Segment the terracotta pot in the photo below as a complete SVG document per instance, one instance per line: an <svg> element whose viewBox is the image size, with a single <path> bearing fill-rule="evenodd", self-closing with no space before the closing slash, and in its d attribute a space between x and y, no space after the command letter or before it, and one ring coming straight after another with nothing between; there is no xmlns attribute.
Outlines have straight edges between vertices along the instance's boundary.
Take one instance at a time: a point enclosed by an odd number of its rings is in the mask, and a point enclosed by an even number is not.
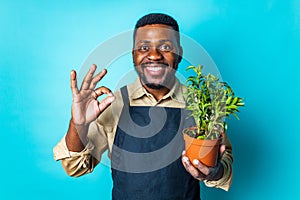
<svg viewBox="0 0 300 200"><path fill-rule="evenodd" d="M186 154L190 161L193 162L194 159L198 159L199 161L207 166L212 167L216 166L219 154L220 145L223 137L222 133L220 138L213 140L204 140L193 138L186 134L185 135L186 130L194 130L198 128L196 127L190 127L188 128L183 130L183 133L185 142L185 146Z"/></svg>

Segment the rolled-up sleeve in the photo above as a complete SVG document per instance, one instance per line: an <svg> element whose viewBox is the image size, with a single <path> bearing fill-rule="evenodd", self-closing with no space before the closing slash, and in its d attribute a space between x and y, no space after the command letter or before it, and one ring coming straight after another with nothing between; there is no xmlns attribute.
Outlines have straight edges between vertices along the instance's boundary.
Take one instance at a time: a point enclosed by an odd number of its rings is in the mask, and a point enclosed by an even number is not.
<svg viewBox="0 0 300 200"><path fill-rule="evenodd" d="M100 120L96 120L90 125L87 137L88 142L84 149L80 152L73 152L68 150L65 139L65 136L61 139L59 143L54 147L53 151L55 160L60 160L64 169L68 175L76 177L92 172L96 166L100 161L103 153L107 150L110 145L107 143L111 143L111 135L112 129L108 126L104 127ZM109 133L110 137L106 137Z"/></svg>
<svg viewBox="0 0 300 200"><path fill-rule="evenodd" d="M92 172L95 167L99 162L99 161L92 156L92 152L94 149L94 145L89 141L84 149L80 152L75 152L69 151L66 145L65 138L64 136L59 143L54 147L53 151L55 160L61 160L62 166L67 174L70 176L78 177L79 176Z"/></svg>
<svg viewBox="0 0 300 200"><path fill-rule="evenodd" d="M61 161L62 166L68 175L76 177L92 172L97 165L101 160L102 155L107 149L110 156L116 126L116 122L118 119L118 114L115 118L112 114L111 106L104 111L98 119L91 123L88 131L87 138L87 144L84 149L80 152L73 152L68 150L64 136L53 149L54 159L57 161Z"/></svg>

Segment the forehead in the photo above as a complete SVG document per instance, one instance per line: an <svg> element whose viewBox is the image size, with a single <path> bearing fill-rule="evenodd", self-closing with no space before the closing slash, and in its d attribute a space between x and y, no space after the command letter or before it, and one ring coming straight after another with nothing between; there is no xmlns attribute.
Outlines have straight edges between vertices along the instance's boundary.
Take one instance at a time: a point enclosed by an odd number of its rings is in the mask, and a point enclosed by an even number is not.
<svg viewBox="0 0 300 200"><path fill-rule="evenodd" d="M176 34L177 32L171 27L166 25L160 24L155 24L151 25L148 25L138 28L136 32L135 38L135 42L141 41L146 41L153 42L162 40L166 40L175 41L176 39Z"/></svg>

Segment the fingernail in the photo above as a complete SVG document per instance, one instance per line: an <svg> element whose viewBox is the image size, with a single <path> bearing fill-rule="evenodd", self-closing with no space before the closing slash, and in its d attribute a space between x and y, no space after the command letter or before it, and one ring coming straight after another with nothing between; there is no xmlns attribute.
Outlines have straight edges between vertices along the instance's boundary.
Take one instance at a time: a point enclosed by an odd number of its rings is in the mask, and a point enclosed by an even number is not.
<svg viewBox="0 0 300 200"><path fill-rule="evenodd" d="M184 150L183 149L182 155L185 155L186 151Z"/></svg>
<svg viewBox="0 0 300 200"><path fill-rule="evenodd" d="M194 165L198 165L199 163L200 162L196 159L194 159L193 162Z"/></svg>
<svg viewBox="0 0 300 200"><path fill-rule="evenodd" d="M183 157L183 162L188 163L189 163L189 161L188 157L183 156L185 157Z"/></svg>
<svg viewBox="0 0 300 200"><path fill-rule="evenodd" d="M109 97L111 102L113 102L115 99L115 97L113 96L111 96Z"/></svg>

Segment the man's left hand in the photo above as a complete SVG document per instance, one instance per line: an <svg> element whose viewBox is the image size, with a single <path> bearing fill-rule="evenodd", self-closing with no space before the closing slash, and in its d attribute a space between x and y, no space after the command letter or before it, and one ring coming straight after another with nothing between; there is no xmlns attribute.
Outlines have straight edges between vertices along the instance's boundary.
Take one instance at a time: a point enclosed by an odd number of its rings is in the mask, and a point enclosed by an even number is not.
<svg viewBox="0 0 300 200"><path fill-rule="evenodd" d="M205 165L198 160L194 159L196 160L190 161L189 159L185 154L185 150L182 154L182 162L185 168L194 178L199 180L200 181L207 180L212 181L216 181L222 178L224 169L222 163L221 165L220 160L225 150L225 145L221 145L220 148L220 154L219 159L216 166L214 167L209 167ZM191 163L192 161L193 163L193 164Z"/></svg>

